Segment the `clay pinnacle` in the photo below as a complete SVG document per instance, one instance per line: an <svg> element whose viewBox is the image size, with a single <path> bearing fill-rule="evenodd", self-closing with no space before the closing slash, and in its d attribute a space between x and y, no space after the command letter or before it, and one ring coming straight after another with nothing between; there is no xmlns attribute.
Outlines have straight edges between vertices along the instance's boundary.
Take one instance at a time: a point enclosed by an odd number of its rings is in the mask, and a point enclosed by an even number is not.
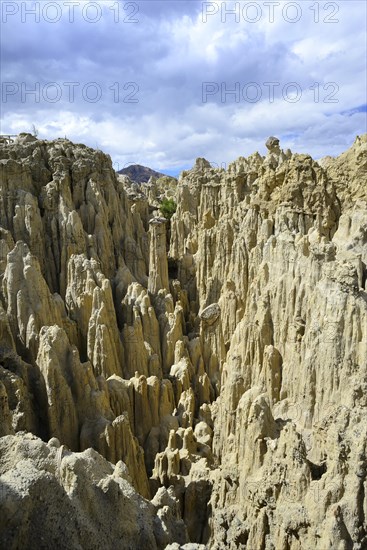
<svg viewBox="0 0 367 550"><path fill-rule="evenodd" d="M280 151L279 143L279 139L273 136L270 136L267 140L265 144L270 153L275 153Z"/></svg>

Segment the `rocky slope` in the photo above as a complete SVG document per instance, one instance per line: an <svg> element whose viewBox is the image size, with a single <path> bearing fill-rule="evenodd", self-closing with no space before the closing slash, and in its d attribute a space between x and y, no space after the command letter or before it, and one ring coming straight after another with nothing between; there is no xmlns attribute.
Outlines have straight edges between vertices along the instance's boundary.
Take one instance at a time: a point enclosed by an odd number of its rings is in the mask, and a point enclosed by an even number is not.
<svg viewBox="0 0 367 550"><path fill-rule="evenodd" d="M108 155L65 140L46 142L22 135L14 144L0 146L0 493L0 546L8 548L51 548L62 544L69 549L110 548L196 548L266 550L361 550L367 547L366 445L367 439L367 136L357 137L351 149L336 159L327 157L318 164L310 156L281 151L277 139L268 140L268 156L241 157L226 170L212 168L205 159L198 159L193 169L181 174L176 193L177 210L168 233L166 221L155 214L147 189L135 189L126 179L117 178Z"/></svg>

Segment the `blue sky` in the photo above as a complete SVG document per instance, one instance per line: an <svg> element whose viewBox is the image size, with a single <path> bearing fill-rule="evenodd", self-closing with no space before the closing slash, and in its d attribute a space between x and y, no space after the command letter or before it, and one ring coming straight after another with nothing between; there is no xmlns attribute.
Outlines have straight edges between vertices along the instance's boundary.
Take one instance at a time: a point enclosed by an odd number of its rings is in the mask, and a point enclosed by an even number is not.
<svg viewBox="0 0 367 550"><path fill-rule="evenodd" d="M191 166L199 155L218 165L224 165L241 155L247 156L256 150L265 154L264 144L269 134L281 138L281 146L297 152L310 152L316 159L328 154L337 155L351 145L356 135L366 132L366 1L311 2L307 1L214 2L155 0L124 2L117 0L61 0L19 1L1 0L1 133L16 133L29 130L34 123L41 138L52 139L61 136L102 149L111 155L116 170L134 162L172 173Z"/></svg>

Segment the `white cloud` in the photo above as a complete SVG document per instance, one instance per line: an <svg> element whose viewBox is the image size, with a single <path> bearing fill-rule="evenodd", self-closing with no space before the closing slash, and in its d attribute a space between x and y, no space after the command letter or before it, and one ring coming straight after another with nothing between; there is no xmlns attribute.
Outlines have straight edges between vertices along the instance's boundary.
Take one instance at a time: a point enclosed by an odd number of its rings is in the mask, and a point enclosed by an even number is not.
<svg viewBox="0 0 367 550"><path fill-rule="evenodd" d="M218 11L204 22L201 1L171 2L153 0L138 3L137 22L129 24L123 21L127 13L119 13L119 22L114 22L113 0L102 0L103 16L95 25L81 18L83 7L89 3L85 0L75 13L75 22L69 23L66 13L60 22L52 24L41 18L40 23L21 22L20 15L9 17L3 26L1 54L4 81L33 88L38 82L41 90L38 103L30 93L22 98L20 92L1 100L1 131L13 133L29 129L33 123L39 128L41 137L49 139L65 135L73 140L106 150L120 166L135 161L159 169L190 166L198 155L220 164L258 149L264 151L264 142L270 133L283 137L284 146L309 152L318 157L340 152L353 141L354 135L366 131L366 113L356 112L351 116L350 111L366 103L365 25L366 4L362 2L297 2L303 13L299 22L291 23L285 19L295 17L291 9L284 13L285 2L275 9L273 22L269 21L268 8L260 1L261 17L255 24L245 21L242 14L238 23L233 16L221 17L222 2L217 2ZM62 88L62 96L57 103L46 102L41 92L48 82L57 82ZM100 102L92 103L83 94L83 86L95 81L101 90ZM242 92L251 81L258 84L262 95L257 103L251 103ZM202 82L215 82L219 90L203 103ZM298 102L292 103L292 88L284 95L287 85L293 82L301 88L302 96ZM78 82L73 103L67 93L64 82ZM266 82L279 82L272 103ZM133 96L139 103L126 103L132 90L130 81L140 87ZM233 90L237 82L240 87L240 96L221 94L220 90ZM319 5L319 23L315 22L315 8ZM324 18L333 18L339 22L326 23ZM116 101L116 82L121 93ZM332 13L332 5L339 7L338 13ZM226 2L227 9L234 6L235 2Z"/></svg>

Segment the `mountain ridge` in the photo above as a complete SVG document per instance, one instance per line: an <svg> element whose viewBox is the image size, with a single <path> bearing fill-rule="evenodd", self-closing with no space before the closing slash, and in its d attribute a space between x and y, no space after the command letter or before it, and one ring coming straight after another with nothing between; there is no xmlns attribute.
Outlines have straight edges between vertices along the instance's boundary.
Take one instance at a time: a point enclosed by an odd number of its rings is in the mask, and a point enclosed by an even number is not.
<svg viewBox="0 0 367 550"><path fill-rule="evenodd" d="M132 164L122 169L117 172L119 174L128 176L132 181L139 183L147 183L151 177L158 179L162 177L167 177L167 175L163 173L157 171L145 166L137 164Z"/></svg>

